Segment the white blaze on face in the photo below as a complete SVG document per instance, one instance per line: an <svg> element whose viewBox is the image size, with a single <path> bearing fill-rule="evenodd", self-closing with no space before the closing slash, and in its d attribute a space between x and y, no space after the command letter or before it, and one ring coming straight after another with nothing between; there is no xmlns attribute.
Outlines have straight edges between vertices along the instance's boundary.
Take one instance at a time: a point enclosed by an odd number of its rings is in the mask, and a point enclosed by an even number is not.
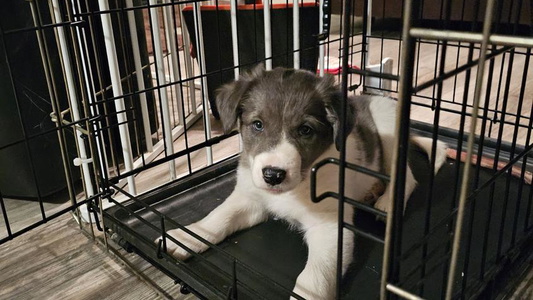
<svg viewBox="0 0 533 300"><path fill-rule="evenodd" d="M283 137L278 145L275 146L272 150L261 153L254 157L249 157L250 163L252 167L252 179L255 186L276 193L285 192L294 189L301 181L301 157L297 149ZM265 182L263 175L263 168L274 168L283 170L286 172L285 179L279 184L273 186Z"/></svg>

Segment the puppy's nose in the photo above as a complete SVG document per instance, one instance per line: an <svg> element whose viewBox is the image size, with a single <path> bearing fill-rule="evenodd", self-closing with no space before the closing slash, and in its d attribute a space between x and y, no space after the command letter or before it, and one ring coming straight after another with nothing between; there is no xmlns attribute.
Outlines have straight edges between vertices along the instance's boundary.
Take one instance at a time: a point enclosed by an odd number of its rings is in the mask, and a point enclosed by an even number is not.
<svg viewBox="0 0 533 300"><path fill-rule="evenodd" d="M282 183L286 176L286 171L282 169L271 167L267 168L263 168L262 170L263 176L264 181L269 184L274 186L279 184Z"/></svg>

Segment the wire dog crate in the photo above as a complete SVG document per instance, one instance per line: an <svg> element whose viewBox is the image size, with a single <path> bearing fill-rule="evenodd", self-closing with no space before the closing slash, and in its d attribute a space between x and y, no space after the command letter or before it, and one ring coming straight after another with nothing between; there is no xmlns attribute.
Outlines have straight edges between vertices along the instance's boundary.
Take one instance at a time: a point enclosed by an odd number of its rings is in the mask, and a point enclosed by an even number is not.
<svg viewBox="0 0 533 300"><path fill-rule="evenodd" d="M28 166L33 194L16 195L24 186L12 192L8 174L2 171L0 193L3 220L0 239L3 243L61 214L81 208L78 219L93 224L127 250L138 254L182 285L182 290L202 298L289 299L294 282L306 261L306 249L301 236L280 220L273 219L237 234L184 262L164 252L166 241L175 241L165 232L197 221L223 202L233 189L241 145L237 133L223 134L214 102L215 90L260 62L270 69L279 66L307 69L320 75L335 74L344 92L387 95L398 102L396 167L390 179L395 192L393 213L376 215L358 205L354 226L340 225L356 233L354 261L344 278L337 278L341 299L403 297L411 299L497 298L531 252L533 240L532 135L533 108L530 69L531 46L532 8L523 0L477 0L472 2L451 0L399 1L382 0L350 1L182 1L166 0L82 1L31 1L12 6L26 13L27 21L0 22L3 87L15 104L7 107L20 117L12 123L23 122L19 138L0 137L0 170L16 170L15 152L32 161ZM426 156L407 146L410 132L444 142L448 144L448 161L436 175ZM20 226L16 221L17 197L38 199L33 204L40 216ZM408 157L419 185L403 211L406 164ZM59 150L43 168L36 157L43 138ZM50 192L41 170L64 167L59 185ZM71 201L49 209L48 194ZM27 107L39 107L39 114L28 112ZM41 109L32 99L45 99ZM23 76L35 70L35 78Z"/></svg>

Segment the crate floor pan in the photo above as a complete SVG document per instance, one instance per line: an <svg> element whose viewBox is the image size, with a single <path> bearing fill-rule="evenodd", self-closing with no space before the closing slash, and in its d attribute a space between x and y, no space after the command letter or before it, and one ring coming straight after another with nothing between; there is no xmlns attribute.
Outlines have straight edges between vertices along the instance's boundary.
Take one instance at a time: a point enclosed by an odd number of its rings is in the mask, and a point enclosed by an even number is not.
<svg viewBox="0 0 533 300"><path fill-rule="evenodd" d="M282 221L273 219L249 229L234 234L218 245L183 262L177 260L165 253L155 241L162 235L162 228L167 230L199 220L221 203L233 191L237 161L236 157L205 169L177 182L170 183L144 195L139 196L104 211L104 224L130 248L203 299L226 299L236 295L240 299L288 299L296 279L306 262L307 250L300 234ZM490 185L480 190L476 197L475 205L467 205L465 225L472 230L463 234L462 247L454 291L468 295L479 294L489 278L481 279L480 270L494 269L493 279L505 264L513 263L511 259L504 259L508 251L530 235L531 230L515 230L515 226L524 228L531 200L531 186L506 173L494 180L494 189ZM449 256L451 242L450 225L454 219L451 206L457 181L455 164L449 159L436 176L430 205L431 215L429 227L423 226L426 219L428 188L427 160L423 154L418 154L417 163L427 164L412 169L420 184L411 197L404 219L403 229L401 266L399 278L400 286L429 299L440 299L444 293L448 262L442 258ZM342 299L378 299L383 253L383 243L356 234L354 261L342 281ZM357 211L354 222L358 229L383 238L385 225L369 213ZM486 169L480 169L479 181L481 185L491 179L496 172ZM469 265L464 268L466 257ZM430 233L425 235L426 228Z"/></svg>

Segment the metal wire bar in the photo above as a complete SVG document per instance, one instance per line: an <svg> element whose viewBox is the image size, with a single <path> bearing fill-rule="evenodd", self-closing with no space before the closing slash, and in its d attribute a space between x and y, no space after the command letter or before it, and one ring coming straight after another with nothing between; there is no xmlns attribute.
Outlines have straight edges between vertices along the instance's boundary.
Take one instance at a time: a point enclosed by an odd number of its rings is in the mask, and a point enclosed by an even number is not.
<svg viewBox="0 0 533 300"><path fill-rule="evenodd" d="M499 237L497 256L500 256L503 239L503 228L505 225L505 218L507 209L507 205L510 189L510 175L506 181L506 188L504 203L504 208L502 211L502 224ZM509 64L507 76L506 87L504 93L504 106L502 109L502 120L504 120L506 111L507 100L509 93L509 88L512 74L513 60L515 52L511 51L509 60ZM527 55L521 83L521 89L518 102L517 115L521 114L525 86L526 84L527 72L529 65L529 57ZM520 181L519 195L516 199L515 212L515 219L513 223L513 227L511 241L511 246L513 246L515 242L518 218L518 215L522 190L523 181ZM516 143L518 131L518 127L515 125L511 149L514 150ZM513 29L513 35L516 31L517 25L519 21L520 13L516 14ZM500 130L499 139L501 139L503 132L503 125L500 123ZM522 0L518 0L518 7L522 7ZM515 151L511 151L511 160L513 157ZM510 23L511 18L511 14L510 12L508 23ZM514 122L519 123L519 118L516 118ZM532 49L528 48L529 52Z"/></svg>
<svg viewBox="0 0 533 300"><path fill-rule="evenodd" d="M495 123L499 123L501 122L507 125L514 125L514 123L506 120L495 120L487 115L483 115L478 118L484 121L490 121ZM457 114L463 114L468 117L472 115L468 111L464 112L444 107L441 107L441 111ZM471 108L472 106L464 103L464 102L460 104L446 100L441 99L440 101L447 104L460 105L464 111L464 106L467 108ZM483 109L484 111L496 113L500 112L500 110L493 109L489 107L487 102L487 106L484 106ZM424 103L420 102L413 101L413 105L424 107L432 108L432 106ZM507 115L514 118L519 117L515 114L508 111ZM418 95L418 97L425 99L434 99L434 97L430 97L422 96ZM517 126L528 129L528 125L524 124L520 124ZM528 119L528 116L520 115L520 118ZM480 134L479 136L485 138L489 138Z"/></svg>
<svg viewBox="0 0 533 300"><path fill-rule="evenodd" d="M145 68L141 65L140 48L136 31L137 25L135 22L135 11L124 11L125 5L134 5L126 2L121 5L122 10L118 18L119 36L126 37L130 36L131 41L126 38L121 38L122 42L120 47L125 61L126 76L124 77L123 82L127 82L127 90L132 92L145 90L144 81L144 73ZM135 137L133 141L136 148L136 153L141 157L133 162L136 164L140 161L143 165L145 162L145 155L141 155L144 151L153 152L153 144L150 129L150 120L148 115L148 111L146 93L137 93L138 97L133 97L125 98L132 107L133 120L131 120ZM141 131L145 137L144 148L141 142ZM127 41L132 43L131 49L126 45ZM90 106L91 113L94 113L94 106ZM125 27L129 28L127 34ZM133 56L134 63L131 61Z"/></svg>
<svg viewBox="0 0 533 300"><path fill-rule="evenodd" d="M13 70L10 58L7 49L7 45L3 28L2 24L0 22L0 47L3 48L4 57L3 57L6 66L5 71L8 75L11 80L8 84L13 92L13 97L14 95L16 105L17 115L20 120L22 124L21 129L24 140L24 150L27 155L30 162L34 161L32 153L28 141L26 141L28 135L26 127L24 125L24 120L21 107L20 106L20 98L16 91L16 87L13 74ZM46 219L46 215L43 203L42 195L37 174L34 166L31 162L29 165L31 173L32 178L34 181L40 211L42 219ZM0 240L0 244L1 244L3 240Z"/></svg>
<svg viewBox="0 0 533 300"><path fill-rule="evenodd" d="M533 185L531 185L530 188L529 195L528 206L526 212L526 217L524 226L528 231L532 229L531 228L529 224L529 219L530 217L533 204Z"/></svg>
<svg viewBox="0 0 533 300"><path fill-rule="evenodd" d="M344 205L345 191L346 139L341 137L339 147L339 156L338 191L339 195L338 202L338 218L337 241L337 259L336 272L335 293L337 300L340 296L341 292L341 280L343 273L343 245L344 233L342 224L344 223ZM342 99L340 108L341 112L339 119L341 126L338 134L342 137L346 137L347 114L346 110L347 106L348 92L348 59L350 31L350 16L352 1L344 1L344 8L343 17L344 19L342 37L342 55L343 55L341 63L342 70L341 75L341 91Z"/></svg>
<svg viewBox="0 0 533 300"><path fill-rule="evenodd" d="M531 185L530 188L529 195L529 199L526 210L525 214L523 230L526 231L530 230L529 225L529 220L532 208L533 202L533 185ZM527 133L526 144L530 144L531 142L533 126L533 105L530 109L529 124L528 132ZM525 169L527 158L528 157L524 157L522 169L522 176L524 175ZM520 188L521 189L522 188L522 184L521 183Z"/></svg>
<svg viewBox="0 0 533 300"><path fill-rule="evenodd" d="M346 54L347 56L348 54L347 67L353 64L353 55L349 55L348 53L353 53L354 42L355 38L355 34L352 33L352 23L354 22L355 18L355 5L351 5L353 6L348 14L349 23L349 31L348 31L350 34L348 39L349 43L347 47L348 47ZM348 86L347 90L350 91L349 87L353 85L353 76L348 76ZM352 68L347 68L347 70L351 69ZM345 47L347 46L342 46Z"/></svg>
<svg viewBox="0 0 533 300"><path fill-rule="evenodd" d="M444 74L447 55L448 41L443 41L437 40L437 51L435 57L434 79L440 78L434 82L438 85L433 85L432 93L433 97L431 105L431 109L435 111L433 123L432 137L433 141L432 146L432 150L430 162L434 162L435 161L437 134L439 125L443 88ZM429 184L430 185L425 217L424 231L426 235L430 228L431 204L432 203L431 199L434 180L434 171L433 168L430 172ZM442 1L440 11L440 21L445 13L444 22L441 22L441 26L444 28L448 27L450 23L451 11L451 1ZM427 243L424 243L422 249L422 258L421 273L420 277L423 278L426 274L425 256L427 255ZM422 294L424 290L424 286L420 284L420 294ZM440 49L440 62L439 59L439 47ZM413 93L417 93L416 89Z"/></svg>
<svg viewBox="0 0 533 300"><path fill-rule="evenodd" d="M141 63L141 59L139 46L139 42L137 34L137 26L135 18L135 11L132 10L127 12L127 16L131 41L132 51L136 77L138 89L142 92L145 88L143 70ZM146 95L145 93L140 93L139 96L141 109L143 130L145 137L146 152L152 152L153 148L153 143L151 138L150 121L148 113L148 109ZM125 4L127 8L128 7L133 7L133 0L126 0Z"/></svg>
<svg viewBox="0 0 533 300"><path fill-rule="evenodd" d="M105 100L108 96L106 92L111 90L112 86L108 85L105 73L108 68L101 57L105 57L105 55L100 42L96 33L100 25L101 21L97 19L91 14L85 14L84 17L88 19L89 28L88 33L91 41L87 43L95 48L91 52L89 47L87 47L85 55L89 57L92 55L96 66L96 79L92 80L93 85L92 102L97 103L96 97L102 97L103 99L101 107L94 104L89 104L89 106L94 108L95 115L103 115L105 123L110 124L114 122L113 118L109 118L113 111ZM120 175L121 170L119 165L118 152L115 148L115 144L111 142L109 144L110 149L109 153L111 157L110 161L105 150L101 151L103 155L107 167L102 171L108 173L112 171ZM108 141L114 141L117 140L116 133L112 130L107 130ZM86 7L90 13L94 11L95 6L89 4L89 0L85 0L83 7ZM102 137L100 138L102 145L107 141ZM96 90L98 87L99 91Z"/></svg>
<svg viewBox="0 0 533 300"><path fill-rule="evenodd" d="M480 156L477 161L480 162L481 157L484 145L483 142L485 138L485 134L484 133L486 121L483 118L483 124L482 131L483 133L480 138L480 145L478 152ZM489 104L490 100L490 92L491 90L489 85L487 85L487 89L485 101L484 116L485 118L487 115L487 108ZM493 71L494 63L494 59L490 59L489 80L486 82L492 82ZM490 220L490 214L492 213L493 195L493 190L490 191L491 194L489 204L490 209L488 211L489 216L486 221ZM466 107L463 107L463 111L461 113L461 130L463 130L463 121L466 114ZM503 53L502 65L500 71L500 76L503 76L503 66L505 59L505 53ZM476 198L472 197L468 204L472 204L472 206L475 204L475 199ZM495 156L499 157L499 153L500 145L496 146L497 150ZM456 167L456 176L459 177L459 164ZM497 95L501 92L499 91L501 84L501 77L500 77ZM476 170L476 175L479 175L479 164ZM493 44L492 48L493 52L497 47ZM466 267L468 267L469 261L465 260ZM496 108L498 106L499 97L497 98ZM486 232L484 237L488 238L488 232ZM466 284L466 280L462 280L462 284ZM470 244L467 244L466 249L470 248ZM503 3L500 1L500 10ZM453 224L450 220L450 229ZM483 257L487 252L482 252ZM463 103L465 103L467 99L465 97ZM458 181L456 181L456 189L458 185ZM498 20L501 16L501 10L499 15ZM489 136L491 131L491 128L489 128ZM471 222L469 227L474 225ZM459 144L463 143L459 140ZM475 182L477 188L478 183ZM493 126L491 122L490 127ZM487 222L487 229L489 225ZM473 181L479 181L476 179ZM470 208L474 210L474 207ZM467 241L471 241L468 238ZM455 194L457 191L455 189ZM473 214L473 211L470 212Z"/></svg>
<svg viewBox="0 0 533 300"><path fill-rule="evenodd" d="M446 251L440 255L434 265L426 271L426 276L421 278L406 289L409 290L415 289L417 287L421 286L431 278L428 276L434 273L440 269L440 267L448 261L448 256L449 256L451 252L450 251ZM413 271L413 272L417 270L417 268L416 267ZM433 253L437 253L439 252L435 252ZM443 248L446 249L446 247Z"/></svg>
<svg viewBox="0 0 533 300"><path fill-rule="evenodd" d="M435 165L434 164L436 156L438 132L440 118L442 93L443 93L443 80L437 83L436 99L432 100L432 110L435 111L433 120L432 141L432 148L429 161L430 161L429 180L429 190L426 203L424 229L425 235L429 231L431 222L431 207L433 192L435 172ZM448 44L445 40L442 45L438 70L438 76L434 77L441 77L445 71L446 60L447 56ZM451 14L451 0L441 2L441 14L444 9L445 11L445 20L442 26L445 27L449 26ZM424 243L422 249L422 262L420 276L422 279L426 274L426 256L428 251L428 247L427 243ZM424 286L422 284L418 293L423 294L424 290ZM465 83L465 90L469 83Z"/></svg>
<svg viewBox="0 0 533 300"><path fill-rule="evenodd" d="M230 276L231 275L221 269L220 268L204 258L199 254L189 249L179 241L170 236L166 237L167 238L178 245L179 245L191 253L191 255L198 258L203 262L207 263L212 270L218 272L218 274L230 279ZM123 209L129 213L137 218L140 222L154 230L159 232L159 228L137 215L137 213L131 210L126 206L119 202L111 198L107 198L110 202L114 203L114 205ZM127 226L122 226L122 229L133 235L147 245L152 245L153 250L157 250L156 243L147 239L146 237L137 233L133 230ZM195 271L186 265L188 264L179 264L180 268L182 268L190 276L198 280L200 279L198 275L194 272ZM111 220L117 224L121 224L122 222L112 215L104 211L104 215ZM217 291L216 287L213 286L204 280L203 282L204 286L208 287L212 292ZM176 259L172 256L164 252L161 254L161 258L170 259L175 261ZM222 294L220 290L218 294Z"/></svg>
<svg viewBox="0 0 533 300"><path fill-rule="evenodd" d="M159 83L166 81L165 76L162 42L159 32L160 25L159 24L158 8L154 7L155 0L150 0L149 2L152 7L149 10L149 14L151 25L151 33L152 37L155 61L157 84L160 106L162 121L163 136L165 152L165 156L171 155L174 153L174 149L171 124L170 123L170 107L167 95L167 87ZM172 180L176 178L176 169L174 161L169 161L169 180Z"/></svg>
<svg viewBox="0 0 533 300"><path fill-rule="evenodd" d="M117 53L117 57L122 57L125 71L124 71L127 75L122 79L121 75L121 82L123 85L123 89L129 91L133 91L135 85L133 75L134 72L132 67L131 56L130 52L133 51L126 46L127 40L126 28L129 27L126 14L123 10L115 16L117 26L113 30L119 38L116 42L118 43ZM143 152L140 139L142 116L138 118L141 122L136 120L131 122L131 126L129 126L131 135L130 137L132 152L132 159L133 157L133 153L141 153ZM132 114L135 116L139 116L138 109L135 104L134 97L130 98L125 98L125 105L131 106ZM123 8L125 4L116 2L114 4ZM87 101L83 101L85 104ZM88 114L87 109L86 112Z"/></svg>
<svg viewBox="0 0 533 300"><path fill-rule="evenodd" d="M343 224L344 228L345 228L361 236L377 243L382 244L384 243L384 240L380 237L364 230L362 230L350 224L346 223Z"/></svg>
<svg viewBox="0 0 533 300"><path fill-rule="evenodd" d="M317 175L320 168L327 164L333 164L340 166L341 164L339 159L331 158L327 158L315 164L311 170L310 181L310 195L311 201L316 203L330 197L336 199L340 199L339 193L333 192L331 191L325 192L319 195L316 194L317 180ZM344 201L354 207L373 214L377 216L385 218L386 217L386 213L369 205L345 196ZM386 182L390 181L390 177L375 171L347 162L345 164L345 168L374 177Z"/></svg>
<svg viewBox="0 0 533 300"><path fill-rule="evenodd" d="M421 300L424 298L421 298L402 289L392 284L388 283L386 286L386 289L406 299L413 300Z"/></svg>
<svg viewBox="0 0 533 300"><path fill-rule="evenodd" d="M179 52L180 51L176 52L177 58L178 68L179 82L175 83L179 86L178 92L182 100L179 104L182 106L181 110L178 112L181 112L180 120L184 120L182 124L183 128L183 134L185 145L185 149L188 149L189 145L188 128L187 117L185 111L185 104L183 100L184 99L183 84L184 81L181 73L182 67L181 62L179 58ZM189 81L189 99L192 109L187 113L190 114L192 110L192 115L196 115L197 111L195 97L195 92L194 81ZM187 45L189 38L188 34L186 34L186 27L182 12L181 6L178 5L179 16L180 23L182 30L182 37L183 41L184 49L189 49ZM184 59L186 72L190 66L190 62L191 58L189 52L184 50L183 59ZM189 175L192 171L192 167L191 156L189 152L187 155L187 165ZM176 10L175 0L172 0L172 15L176 17ZM173 18L173 27L178 28L175 18Z"/></svg>
<svg viewBox="0 0 533 300"><path fill-rule="evenodd" d="M475 85L473 102L474 102L470 127L470 133L467 144L467 157L471 157L473 152L474 134L476 130L478 109L479 109L479 102L483 80L486 55L486 50L488 46L494 7L494 0L488 0L485 15L483 29L483 38L481 42L481 50ZM446 289L446 300L451 300L453 293L453 287L458 257L462 231L463 218L465 209L469 179L470 167L471 164L465 164L463 172L463 178L461 188L461 192L458 206L457 219L455 228L453 245Z"/></svg>
<svg viewBox="0 0 533 300"><path fill-rule="evenodd" d="M379 77L377 78L392 80L396 81L400 80L398 75L388 74L389 73L376 72L367 70L349 69L348 72L352 74L356 74L361 75L372 77Z"/></svg>
<svg viewBox="0 0 533 300"><path fill-rule="evenodd" d="M76 74L82 74L82 76L76 76L78 83L77 89L80 96L80 104L83 111L83 115L90 116L90 108L88 104L91 90L89 89L88 76L84 76L87 72L88 66L85 55L80 54L83 50L82 39L81 41L83 27L86 23L75 15L74 10L75 2L72 1L65 3L67 13L66 16L69 19L74 21L67 32L70 32L71 48L73 51L73 66L76 70ZM98 189L98 183L93 182L94 177L92 175L96 169L94 163L96 154L94 142L89 136L89 132L91 127L90 122L91 118L84 118L86 119L82 126L76 126L76 129L83 133L82 138L86 140L87 146L91 157L84 160L92 164L87 166L91 172L91 176L88 181L82 172L84 197L93 195ZM75 210L74 214L74 218L78 221L80 229L82 229L82 222L89 223L90 233L94 240L94 231L90 208L89 204L79 209ZM83 167L84 158L76 158L81 164ZM77 202L76 197L70 201L73 203ZM87 188L87 180L90 184ZM79 164L74 163L77 167Z"/></svg>
<svg viewBox="0 0 533 300"><path fill-rule="evenodd" d="M525 88L527 84L527 80L529 71L530 56L528 55L525 59L522 77L521 83L521 87L520 92L518 98L518 103L517 114L520 115L523 108L523 104L525 93ZM513 227L511 241L511 246L515 246L516 237L516 233L518 229L518 225L520 206L521 202L518 200L522 199L523 186L524 182L521 180L518 187L518 193L516 198L515 207L515 212L513 220ZM515 129L513 135L512 142L512 146L513 150L516 146L518 134L518 125L520 121L519 116L515 121ZM521 173L521 178L524 178L525 172L525 165L523 163ZM506 185L508 185L510 180L508 176ZM511 152L511 159L514 155L514 151L512 151ZM529 47L528 49L529 53L531 50ZM523 2L519 0L520 4Z"/></svg>
<svg viewBox="0 0 533 300"><path fill-rule="evenodd" d="M448 238L435 245L433 250L427 253L426 253L425 257L421 260L420 264L414 266L410 271L405 273L405 275L402 275L402 285L406 285L409 281L417 272L417 271L425 269L424 272L424 276L421 276L415 285L406 290L413 290L417 285L420 286L433 272L437 271L438 267L442 265L447 261L447 256L451 253L441 250L446 249L446 245L452 237L450 235ZM438 257L438 261L433 263L433 267L427 269L427 263L432 259ZM403 260L411 254L406 251L399 259ZM427 245L427 243L423 243L422 245ZM419 294L423 294L422 290ZM439 255L439 257L436 256Z"/></svg>
<svg viewBox="0 0 533 300"><path fill-rule="evenodd" d="M48 48L45 42L44 34L42 30L42 21L39 9L33 0L29 2L35 27L37 28L36 33L45 76L50 99L53 111L61 120L61 114L59 114L59 105L57 101L57 93L55 80L51 74L50 58ZM73 186L73 178L69 163L68 162L68 155L66 149L66 141L64 131L63 132L64 126L61 122L55 122L55 130L57 133L58 139L63 165L63 171L65 175L69 197L72 204L76 204L76 199ZM7 221L7 214L5 217L7 229L9 233L9 225ZM2 201L2 207L4 204Z"/></svg>
<svg viewBox="0 0 533 300"><path fill-rule="evenodd" d="M272 70L272 48L271 25L271 0L264 0L263 3L263 8L264 30L264 34L265 56L265 66L266 70Z"/></svg>
<svg viewBox="0 0 533 300"><path fill-rule="evenodd" d="M416 44L425 45L440 45L441 41L439 40L436 41L423 39L418 39ZM464 42L458 41L453 41L449 40L447 45L457 48L461 49L464 48L468 48L471 46L466 46L465 47ZM392 41L401 41L401 38L392 36L383 37L376 35L372 35L368 37L370 38L377 39L384 39ZM517 54L525 54L525 47L514 47L517 48ZM512 47L515 45L504 45L492 44L493 48L493 49L497 49L497 46L508 47ZM479 50L479 46L474 46L474 49ZM479 45L479 43L474 43L475 45ZM524 50L519 50L522 49Z"/></svg>
<svg viewBox="0 0 533 300"><path fill-rule="evenodd" d="M109 13L101 15L102 26L105 39L105 46L113 90L114 96L118 96L123 94L121 83L121 78L119 73L118 60L115 53L117 53L114 41L114 35L112 29L111 17ZM125 167L125 171L129 171L133 169L133 156L131 150L131 144L128 126L124 124L118 127L119 128L122 151ZM131 193L136 194L136 189L134 177L128 177L127 179L129 188ZM125 106L123 99L118 99L115 103L115 107L117 111L125 111ZM99 0L98 3L101 10L108 11L109 7L107 1L103 0ZM117 115L118 122L122 123L127 121L127 117L125 113L121 113Z"/></svg>
<svg viewBox="0 0 533 300"><path fill-rule="evenodd" d="M200 66L202 90L203 119L204 123L204 133L206 142L211 138L211 122L209 112L209 102L207 90L208 90L207 84L206 65L204 47L204 41L201 10L200 2L195 2L193 8L194 22L195 26L196 40L196 45L198 60ZM211 165L213 161L212 147L206 147L206 153L207 165Z"/></svg>
<svg viewBox="0 0 533 300"><path fill-rule="evenodd" d="M7 211L5 205L4 198L1 191L0 192L0 207L2 212L4 223L6 230L7 235L8 237L12 236L11 225L10 227L9 219L7 213Z"/></svg>
<svg viewBox="0 0 533 300"><path fill-rule="evenodd" d="M232 48L233 59L234 73L234 80L238 80L240 75L239 70L239 47L238 38L237 6L237 0L230 0L230 12L231 26Z"/></svg>
<svg viewBox="0 0 533 300"><path fill-rule="evenodd" d="M166 156L158 160L148 163L133 170L128 172L124 172L121 174L114 177L113 179L116 180L122 179L128 176L134 175L140 172L151 168L169 161L191 153L214 145L224 140L229 138L234 135L238 135L238 132L234 131L228 134L220 136L214 137L206 141L190 146L183 150L178 151L171 155Z"/></svg>
<svg viewBox="0 0 533 300"><path fill-rule="evenodd" d="M392 160L390 189L392 190L390 205L391 212L387 216L382 273L380 292L380 299L386 299L387 286L389 282L395 282L398 280L399 270L398 262L392 260L401 250L401 237L404 199L405 195L405 172L407 165L407 153L410 118L410 110L413 78L412 78L415 55L415 39L409 36L409 30L413 24L413 19L417 14L417 5L413 5L412 1L404 1L403 10L402 44L400 64L400 80L398 96L398 102L395 127L396 135Z"/></svg>
<svg viewBox="0 0 533 300"><path fill-rule="evenodd" d="M322 77L324 76L325 60L325 45L326 41L322 42L323 41L319 41L318 52L319 50L318 64L319 76ZM318 27L319 25L318 33L319 31L320 33L323 28L324 22L324 12L322 8L324 4L325 0L319 0L319 22Z"/></svg>
<svg viewBox="0 0 533 300"><path fill-rule="evenodd" d="M35 32L38 28L34 26L27 26L27 27L16 29L6 30L2 33L6 36L11 35L15 35L28 32ZM51 24L43 24L39 27L44 30L47 29L55 28L59 27L68 26L72 24L72 22L70 21L64 21L62 22L55 22Z"/></svg>
<svg viewBox="0 0 533 300"><path fill-rule="evenodd" d="M425 89L441 82L454 76L455 76L476 66L479 64L479 60L470 60L465 64L450 71L442 73L437 78L437 76L433 79L428 81L413 88L415 93L417 93ZM514 47L503 47L496 50L487 55L487 59L491 59L501 54L503 54Z"/></svg>
<svg viewBox="0 0 533 300"><path fill-rule="evenodd" d="M501 92L503 80L504 76L506 72L504 72L506 60L507 53L504 53L502 58L501 63L499 70L500 74L499 76L496 95L498 96L494 105L496 108L500 106ZM493 110L493 114L492 121L494 122L489 123L489 131L488 136L491 137L495 123L494 121L498 121L499 119L498 114L499 116L499 110L495 110L494 112ZM508 68L511 66L509 65L506 67Z"/></svg>
<svg viewBox="0 0 533 300"><path fill-rule="evenodd" d="M466 110L470 88L471 70L470 67L466 72L465 77L465 81L463 93L463 106ZM473 222L470 222L467 232L468 232L466 240L466 253L470 253L472 239L473 229ZM470 47L468 53L467 64L477 65L479 63L477 60L473 60L474 43L469 43ZM464 264L463 268L463 272L464 276L461 278L462 284L466 284L467 280L464 278L468 277L468 272L469 260L467 259ZM476 202L476 198L471 198L472 200L469 204L471 205L470 210L470 220L473 220ZM480 1L476 1L474 9L476 15L472 20L477 20L479 13L479 9ZM479 177L479 167L475 175ZM462 110L462 115L466 115L466 111ZM450 245L448 242L447 247L449 251ZM472 30L474 30L475 25L472 25ZM477 177L473 181L478 181ZM490 59L490 56L487 56L487 59ZM461 130L465 127L461 126ZM450 221L450 229L452 224ZM459 163L456 167L459 168ZM458 182L456 180L456 185Z"/></svg>
<svg viewBox="0 0 533 300"><path fill-rule="evenodd" d="M507 263L508 263L505 258L498 263L490 267L485 273L484 279L479 278L475 283L470 282L465 288L455 292L455 297L456 299L460 296L468 295L468 299L478 299L479 295L475 295L483 290L482 286L485 286L491 283L502 269L504 269ZM440 256L438 260L434 264L434 266L426 273L429 275L437 271L442 264L445 263L450 252L447 252ZM432 279L427 276L424 278L422 278L407 288L407 290L413 289ZM531 233L529 236L525 236L521 242L527 241L531 237ZM505 256L509 258L513 254ZM416 271L416 267L413 271Z"/></svg>
<svg viewBox="0 0 533 300"><path fill-rule="evenodd" d="M508 206L509 190L510 186L509 185L510 182L507 180L504 194L504 198L502 211L501 218L501 223L498 241L497 252L497 257L500 257L503 245L503 234L505 226ZM512 68L513 66L514 53L511 49L509 60L508 69L505 85L501 116L501 120L505 120L507 107L508 103L509 89L511 81ZM498 132L498 145L500 144L503 137L503 123L501 123ZM499 156L495 160L495 168L497 168L496 164L499 160ZM511 153L511 159L514 154L515 153ZM511 148L514 148L513 144Z"/></svg>
<svg viewBox="0 0 533 300"><path fill-rule="evenodd" d="M4 238L0 239L0 245L19 236L25 233L57 218L71 211L96 199L101 196L102 192L95 195L84 200L77 202L76 205L67 207L49 215L42 219L18 231L14 232L10 235Z"/></svg>
<svg viewBox="0 0 533 300"><path fill-rule="evenodd" d="M190 51L185 50L187 49L191 49L191 44L188 28L186 23L184 20L182 5L181 4L177 7L179 8L180 24L182 28L182 34L184 50L184 57L185 71L187 79L189 91L189 98L191 110L192 114L196 115L197 113L196 91L194 78L193 63Z"/></svg>
<svg viewBox="0 0 533 300"><path fill-rule="evenodd" d="M366 67L370 64L370 60L369 55L371 49L370 46L370 37L372 34L372 18L373 0L366 0L363 4L363 9L365 13L363 13L363 31L362 40L363 46L362 44L363 49L362 62L362 69L366 71ZM380 63L383 58L383 33L381 39L381 50ZM370 74L364 74L365 78L368 76L370 77ZM385 1L383 1L383 9L385 5ZM379 73L383 73L381 69Z"/></svg>
<svg viewBox="0 0 533 300"><path fill-rule="evenodd" d="M167 57L170 56L170 63L171 61L170 71L171 81L175 81L179 78L181 79L180 73L179 62L179 54L177 45L176 32L176 28L174 20L175 16L174 11L174 6L170 0L166 0L164 1L169 4L161 9L163 9L163 20L165 27L165 31L167 50ZM184 114L181 110L184 108L183 99L181 93L177 91L180 85L174 85L173 88L176 92L175 95L177 99L176 99L178 119L177 123L183 125L185 122ZM174 128L175 126L178 124L174 124Z"/></svg>
<svg viewBox="0 0 533 300"><path fill-rule="evenodd" d="M472 191L467 200L467 205L473 199L483 190L488 187L496 180L501 176L510 170L511 167L516 164L519 160L528 157L526 156L533 148L533 144L531 144L510 161L501 169L497 172L486 182L483 185ZM451 218L457 214L458 208L455 208L445 217L432 227L428 234L422 237L419 241L415 243L409 248L405 252L400 258L404 259L410 256L408 255L413 252L418 248L428 241L435 233L435 232L449 222Z"/></svg>
<svg viewBox="0 0 533 300"><path fill-rule="evenodd" d="M293 52L294 50L293 57L293 65L294 69L299 69L300 67L300 9L299 5L298 0L293 0L293 12L292 16L293 24ZM318 9L321 10L321 8ZM286 48L289 49L289 47Z"/></svg>
<svg viewBox="0 0 533 300"><path fill-rule="evenodd" d="M478 33L443 30L420 28L413 28L409 31L411 35L416 38L452 41L481 43L483 40L483 34ZM502 45L516 47L522 47L529 48L533 47L533 38L529 37L520 37L507 35L491 34L488 41L489 44Z"/></svg>
<svg viewBox="0 0 533 300"><path fill-rule="evenodd" d="M178 81L157 84L157 86L147 88L143 91L135 91L127 93L123 93L121 96L117 96L107 97L105 99L99 100L90 105L95 105L113 102L118 99L123 99L134 96L140 93L145 93L157 90L163 87L170 87L177 84L184 84L194 80L199 79L220 73L220 71L230 71L235 70L235 68L249 67L255 65L255 62L253 63L240 64L239 66L234 66L218 69L214 71L208 72L195 76L187 77L186 79L176 80ZM374 72L375 73L370 72L361 74L376 74L376 76L388 76L384 78L395 78L388 75L389 74L385 74ZM279 55L275 55L271 57L273 59L287 56L285 54L281 54ZM309 50L315 48L313 47L302 48L301 51Z"/></svg>

